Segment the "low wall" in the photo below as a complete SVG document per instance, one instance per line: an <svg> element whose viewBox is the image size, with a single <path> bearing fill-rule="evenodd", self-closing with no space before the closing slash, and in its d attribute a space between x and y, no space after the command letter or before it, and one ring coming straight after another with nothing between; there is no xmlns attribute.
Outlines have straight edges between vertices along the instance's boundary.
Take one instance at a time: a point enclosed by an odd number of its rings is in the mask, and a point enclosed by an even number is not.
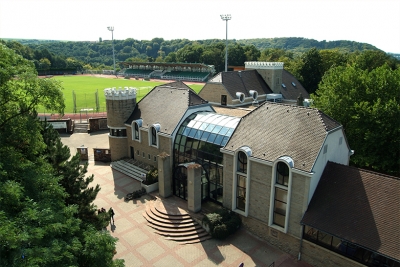
<svg viewBox="0 0 400 267"><path fill-rule="evenodd" d="M48 119L47 122L52 125L55 130L60 133L68 133L72 134L73 132L73 121L69 118L67 119Z"/></svg>
<svg viewBox="0 0 400 267"><path fill-rule="evenodd" d="M107 124L107 117L102 117L100 118L89 118L89 132L95 132L100 130L104 130L108 129Z"/></svg>
<svg viewBox="0 0 400 267"><path fill-rule="evenodd" d="M111 162L111 152L109 148L103 149L105 148L93 148L94 160L97 161L107 162Z"/></svg>

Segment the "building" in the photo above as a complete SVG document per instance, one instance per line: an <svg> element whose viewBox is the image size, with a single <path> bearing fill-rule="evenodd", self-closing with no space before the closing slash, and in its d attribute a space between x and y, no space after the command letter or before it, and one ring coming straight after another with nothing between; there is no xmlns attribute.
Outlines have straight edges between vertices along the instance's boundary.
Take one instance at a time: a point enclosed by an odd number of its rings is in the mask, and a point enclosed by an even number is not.
<svg viewBox="0 0 400 267"><path fill-rule="evenodd" d="M188 201L188 210L200 211L202 202L213 201L241 215L244 225L250 230L283 250L299 257L316 266L358 266L362 264L369 266L400 266L400 216L398 208L400 185L399 179L357 169L347 166L353 152L349 147L342 125L317 109L288 104L264 101L251 109L239 109L238 116L223 112L223 106L215 107L180 81L155 87L137 104L135 88L118 89L105 89L111 156L113 161L128 158L159 168L159 192L162 197L176 196ZM250 84L261 85L253 90L262 95L258 90L264 86L255 70L245 70L240 78ZM238 82L236 74L222 72L221 76ZM227 109L238 102L227 96ZM239 87L235 82L229 86L224 81L219 87ZM245 95L243 100L256 101L251 95ZM386 185L373 192L382 183ZM359 211L365 215L358 216Z"/></svg>
<svg viewBox="0 0 400 267"><path fill-rule="evenodd" d="M208 81L199 93L201 97L208 100L211 104L231 107L235 107L251 105L257 105L262 102L267 101L291 104L296 104L300 96L303 99L309 99L309 94L293 75L286 71L282 62L245 62L245 70L221 72Z"/></svg>

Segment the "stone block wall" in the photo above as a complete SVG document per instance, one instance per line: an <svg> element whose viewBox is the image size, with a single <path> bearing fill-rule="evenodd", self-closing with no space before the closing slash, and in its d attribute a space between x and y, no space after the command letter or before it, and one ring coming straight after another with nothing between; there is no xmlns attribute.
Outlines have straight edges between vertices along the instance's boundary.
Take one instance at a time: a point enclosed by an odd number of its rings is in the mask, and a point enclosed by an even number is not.
<svg viewBox="0 0 400 267"><path fill-rule="evenodd" d="M105 117L103 118L90 118L89 121L89 128L90 132L95 132L100 130L104 130L108 129L107 124L107 118Z"/></svg>

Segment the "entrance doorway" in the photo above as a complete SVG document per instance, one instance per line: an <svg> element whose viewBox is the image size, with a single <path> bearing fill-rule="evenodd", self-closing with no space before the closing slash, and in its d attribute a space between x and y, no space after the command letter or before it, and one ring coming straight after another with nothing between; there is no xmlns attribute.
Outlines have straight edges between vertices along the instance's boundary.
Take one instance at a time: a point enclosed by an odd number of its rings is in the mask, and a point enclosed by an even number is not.
<svg viewBox="0 0 400 267"><path fill-rule="evenodd" d="M173 194L185 200L187 200L187 169L188 163L184 163L175 168L173 175ZM201 197L202 201L204 201L210 199L210 185L209 181L208 174L202 165L201 184Z"/></svg>
<svg viewBox="0 0 400 267"><path fill-rule="evenodd" d="M130 155L131 159L134 159L134 155L135 155L134 151L134 147L130 146Z"/></svg>

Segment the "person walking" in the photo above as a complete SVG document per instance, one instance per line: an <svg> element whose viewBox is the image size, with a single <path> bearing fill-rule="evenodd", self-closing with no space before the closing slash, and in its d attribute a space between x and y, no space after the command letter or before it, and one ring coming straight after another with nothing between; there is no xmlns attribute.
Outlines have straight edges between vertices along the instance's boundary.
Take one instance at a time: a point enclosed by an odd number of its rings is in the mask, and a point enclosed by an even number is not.
<svg viewBox="0 0 400 267"><path fill-rule="evenodd" d="M112 207L111 206L109 211L110 217L110 224L112 219L112 223L115 224L114 221L114 215L115 215L114 211Z"/></svg>

